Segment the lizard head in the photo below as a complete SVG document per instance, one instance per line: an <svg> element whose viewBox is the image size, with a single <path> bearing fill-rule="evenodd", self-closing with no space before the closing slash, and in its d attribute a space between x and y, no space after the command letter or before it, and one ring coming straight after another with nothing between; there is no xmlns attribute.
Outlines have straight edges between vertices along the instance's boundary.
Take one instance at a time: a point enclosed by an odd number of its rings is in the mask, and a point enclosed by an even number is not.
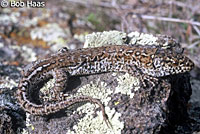
<svg viewBox="0 0 200 134"><path fill-rule="evenodd" d="M194 66L194 64L189 58L185 56L181 53L178 53L167 50L163 50L158 52L157 52L151 55L152 63L149 67L150 68L143 68L142 71L144 73L151 76L156 77L160 77L165 76L182 73L188 72L192 70Z"/></svg>
<svg viewBox="0 0 200 134"><path fill-rule="evenodd" d="M153 65L155 69L155 70L160 71L160 75L162 76L165 76L175 74L184 73L192 70L194 66L194 63L187 57L180 53L177 53L168 51L165 51L161 52L155 56L153 61Z"/></svg>

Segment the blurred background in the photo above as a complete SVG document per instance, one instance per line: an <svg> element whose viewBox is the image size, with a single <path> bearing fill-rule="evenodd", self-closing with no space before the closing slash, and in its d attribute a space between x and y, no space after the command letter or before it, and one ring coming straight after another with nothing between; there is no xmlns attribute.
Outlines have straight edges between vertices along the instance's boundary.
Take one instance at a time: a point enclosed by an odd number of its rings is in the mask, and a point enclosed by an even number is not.
<svg viewBox="0 0 200 134"><path fill-rule="evenodd" d="M182 47L186 49L189 56L196 64L200 68L199 54L200 36L200 0L150 0L152 1L144 0L94 0L61 0L53 1L55 0L38 1L28 1L29 5L26 4L27 1L11 0L1 0L0 17L0 34L1 38L11 41L15 44L29 46L36 48L40 48L47 49L57 43L71 44L70 48L74 49L82 46L84 41L84 36L89 33L108 30L117 30L129 33L130 32L135 31L154 34L162 34L171 36L181 43ZM34 2L38 3L34 6Z"/></svg>
<svg viewBox="0 0 200 134"><path fill-rule="evenodd" d="M196 67L191 73L191 82L193 90L192 98L190 102L189 111L190 115L196 122L177 127L177 132L181 132L184 128L188 130L188 133L198 133L200 130L199 119L200 111L200 80L200 73L199 69L200 65L200 0L94 0L55 0L37 1L1 0L0 15L0 75L1 73L0 81L2 84L5 80L5 76L16 78L19 77L13 67L23 66L35 60L58 50L59 48L67 45L71 49L82 48L84 43L84 36L90 33L113 30L117 30L129 33L133 31L144 32L144 33L168 35L180 42L182 47L185 48L185 54L195 63ZM8 68L11 70L4 70Z"/></svg>

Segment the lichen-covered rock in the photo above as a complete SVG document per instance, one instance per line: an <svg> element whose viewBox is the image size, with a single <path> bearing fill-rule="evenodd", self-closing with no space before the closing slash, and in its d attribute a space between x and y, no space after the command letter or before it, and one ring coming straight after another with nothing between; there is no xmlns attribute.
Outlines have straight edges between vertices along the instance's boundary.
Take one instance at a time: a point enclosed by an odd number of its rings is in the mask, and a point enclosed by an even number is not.
<svg viewBox="0 0 200 134"><path fill-rule="evenodd" d="M105 105L105 109L112 128L107 126L102 117L101 111L96 105L89 103L76 104L55 114L45 117L28 115L26 120L27 122L27 129L23 133L55 133L78 134L92 134L96 133L103 134L137 134L135 133L151 134L156 133L165 134L173 133L176 126L187 119L187 104L191 93L191 89L189 81L189 76L185 74L176 75L163 78L159 78L159 82L152 88L150 80L145 82L148 87L143 87L142 82L135 76L130 76L129 74L117 73L105 73L103 74L99 74L77 77L72 77L69 79L67 91L69 97L82 95L87 96L91 96L98 99ZM171 38L159 36L155 42L161 42L157 47L164 49L178 48L179 43L169 43L167 39ZM42 88L41 94L46 95L44 96L40 95L41 99L45 104L45 98L48 97L49 90L53 85L51 80ZM164 43L169 44L164 47L163 46ZM174 50L179 52L179 48ZM92 42L96 40L101 40L96 38ZM154 43L152 47L156 47ZM160 37L162 40L158 41ZM100 36L98 37L102 38L104 37Z"/></svg>
<svg viewBox="0 0 200 134"><path fill-rule="evenodd" d="M172 133L175 126L187 118L186 105L190 95L191 95L191 89L188 83L189 82L187 77L178 76L174 76L173 79L178 79L175 81L169 81L168 78L161 80L159 85L156 85L156 88L144 88L146 89L133 84L130 88L130 83L125 83L133 76L127 76L127 74L122 74L120 73L112 75L112 73L103 74L86 76L74 79L72 83L77 83L75 82L82 81L73 90L78 91L72 95L74 96L82 94L92 96L99 99L103 102L106 107L106 112L112 125L112 129L107 126L103 120L102 115L99 108L93 104L88 103L86 104L78 104L70 108L66 113L62 111L50 117L47 122L46 117L35 117L31 116L31 120L28 126L29 132L34 133L38 133L42 131L45 133L52 132L66 133L73 134L86 134L93 133L97 132L101 134L116 133L128 134L141 133ZM128 89L129 92L125 93L123 92ZM121 79L122 76L125 79ZM137 79L133 77L133 79Z"/></svg>

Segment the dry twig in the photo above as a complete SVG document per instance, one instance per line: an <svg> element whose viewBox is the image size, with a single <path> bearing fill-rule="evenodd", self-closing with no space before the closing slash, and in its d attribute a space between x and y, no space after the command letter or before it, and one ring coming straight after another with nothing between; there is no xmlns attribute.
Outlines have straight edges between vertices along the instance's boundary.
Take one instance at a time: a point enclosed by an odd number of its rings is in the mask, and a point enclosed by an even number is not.
<svg viewBox="0 0 200 134"><path fill-rule="evenodd" d="M163 21L174 22L181 23L185 23L193 25L200 26L200 22L195 21L185 20L175 18L161 17L154 16L144 15L139 15L142 19L157 20ZM133 18L137 18L139 17L135 14L133 14L132 16Z"/></svg>

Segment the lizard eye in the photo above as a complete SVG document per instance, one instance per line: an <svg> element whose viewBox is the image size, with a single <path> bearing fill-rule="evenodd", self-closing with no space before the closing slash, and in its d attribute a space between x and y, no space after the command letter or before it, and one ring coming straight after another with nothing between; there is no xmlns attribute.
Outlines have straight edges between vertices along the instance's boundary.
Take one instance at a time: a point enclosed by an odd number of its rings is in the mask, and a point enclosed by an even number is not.
<svg viewBox="0 0 200 134"><path fill-rule="evenodd" d="M128 40L126 36L122 37L122 39L124 42L128 42L126 41Z"/></svg>
<svg viewBox="0 0 200 134"><path fill-rule="evenodd" d="M63 53L68 51L70 50L66 47L64 47L58 50L59 53Z"/></svg>

